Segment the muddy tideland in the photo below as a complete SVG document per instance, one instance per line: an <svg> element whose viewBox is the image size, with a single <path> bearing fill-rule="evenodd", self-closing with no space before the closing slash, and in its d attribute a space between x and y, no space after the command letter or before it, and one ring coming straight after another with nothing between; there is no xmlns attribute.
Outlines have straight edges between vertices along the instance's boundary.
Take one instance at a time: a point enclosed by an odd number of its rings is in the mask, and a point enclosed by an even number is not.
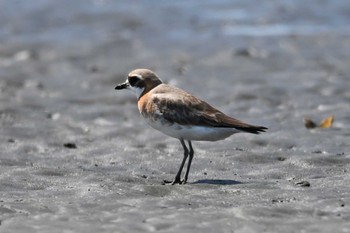
<svg viewBox="0 0 350 233"><path fill-rule="evenodd" d="M0 233L71 232L242 232L350 232L350 4L347 0L303 1L171 1L49 0L21 1L0 1ZM225 140L216 142L193 142L195 153L188 185L163 185L163 181L174 178L184 153L178 140L163 135L148 126L139 114L134 93L114 91L115 85L124 81L128 72L136 68L149 68L156 72L164 82L177 86L199 97L229 115L253 124L266 126L270 129L261 135L237 134ZM328 128L306 129L303 120L306 116L317 124L329 116L334 116L334 123Z"/></svg>

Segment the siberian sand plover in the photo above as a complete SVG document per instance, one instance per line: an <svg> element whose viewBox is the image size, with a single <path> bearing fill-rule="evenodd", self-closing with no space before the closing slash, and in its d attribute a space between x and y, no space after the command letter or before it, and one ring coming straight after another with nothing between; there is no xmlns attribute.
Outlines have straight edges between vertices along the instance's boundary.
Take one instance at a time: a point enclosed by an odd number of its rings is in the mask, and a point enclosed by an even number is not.
<svg viewBox="0 0 350 233"><path fill-rule="evenodd" d="M151 127L160 131L169 136L179 139L184 150L184 156L179 169L172 184L183 184L187 182L188 177L194 153L191 141L215 141L224 139L236 133L243 132L258 134L268 129L262 126L251 125L226 115L207 103L181 89L170 85L164 84L156 74L150 70L146 69L136 69L129 73L126 82L119 84L114 88L118 90L125 89L129 89L135 92L138 102L138 108L142 116ZM181 172L188 157L187 169L183 180L181 180Z"/></svg>

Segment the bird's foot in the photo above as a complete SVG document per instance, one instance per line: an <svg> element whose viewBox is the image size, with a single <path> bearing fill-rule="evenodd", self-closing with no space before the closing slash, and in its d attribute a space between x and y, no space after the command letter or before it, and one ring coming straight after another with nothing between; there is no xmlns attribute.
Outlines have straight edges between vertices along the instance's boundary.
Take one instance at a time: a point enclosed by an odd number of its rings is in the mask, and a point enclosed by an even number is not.
<svg viewBox="0 0 350 233"><path fill-rule="evenodd" d="M175 178L175 179L174 181L164 180L163 180L162 184L164 185L169 184L173 185L178 184L182 185L180 184L185 184L188 182L185 180L183 180Z"/></svg>

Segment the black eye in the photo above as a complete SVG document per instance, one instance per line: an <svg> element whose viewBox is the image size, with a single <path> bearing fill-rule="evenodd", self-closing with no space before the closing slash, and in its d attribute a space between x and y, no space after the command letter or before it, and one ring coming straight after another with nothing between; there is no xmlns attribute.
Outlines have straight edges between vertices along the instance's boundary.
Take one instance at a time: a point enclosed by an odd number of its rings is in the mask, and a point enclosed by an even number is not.
<svg viewBox="0 0 350 233"><path fill-rule="evenodd" d="M140 77L136 76L131 76L129 77L128 78L129 84L132 86L140 86L141 82L142 84L142 79L141 81Z"/></svg>

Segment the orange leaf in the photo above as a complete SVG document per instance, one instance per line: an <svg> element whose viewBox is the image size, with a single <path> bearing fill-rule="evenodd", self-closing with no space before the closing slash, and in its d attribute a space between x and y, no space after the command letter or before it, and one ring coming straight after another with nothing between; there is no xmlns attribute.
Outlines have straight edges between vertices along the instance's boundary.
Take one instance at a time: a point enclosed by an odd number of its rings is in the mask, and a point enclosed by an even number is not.
<svg viewBox="0 0 350 233"><path fill-rule="evenodd" d="M332 125L334 120L334 116L332 115L323 120L319 126L321 128L330 128Z"/></svg>

